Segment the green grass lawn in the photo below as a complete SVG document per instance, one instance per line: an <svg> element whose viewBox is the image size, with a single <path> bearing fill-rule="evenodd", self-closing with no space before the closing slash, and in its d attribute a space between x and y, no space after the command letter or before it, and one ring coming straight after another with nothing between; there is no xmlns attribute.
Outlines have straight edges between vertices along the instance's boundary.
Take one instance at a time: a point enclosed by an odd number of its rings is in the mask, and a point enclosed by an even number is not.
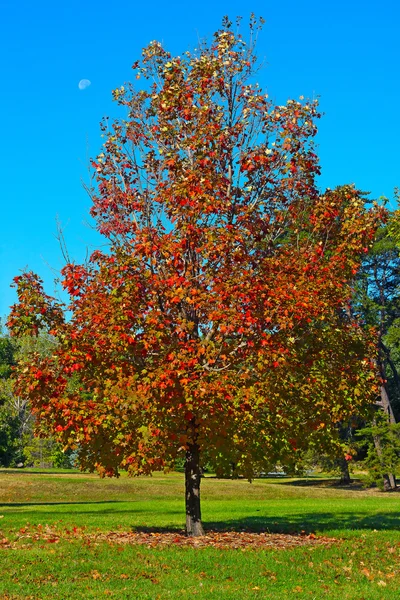
<svg viewBox="0 0 400 600"><path fill-rule="evenodd" d="M349 489L333 487L332 482L319 480L261 479L253 482L222 480L207 477L202 480L202 506L204 523L207 530L294 533L302 532L337 538L330 546L308 545L293 548L229 549L184 547L172 544L166 547L98 541L86 533L116 531L151 531L156 535L163 530L181 532L184 522L183 475L175 473L169 475L157 474L150 478L100 480L97 476L72 472L42 472L1 470L0 475L0 539L11 541L11 549L5 541L0 547L1 566L0 599L78 599L110 597L125 599L189 598L193 596L206 599L289 598L387 599L400 598L400 496L356 487ZM47 525L54 531L76 530L84 533L67 539L27 538L24 532L45 530Z"/></svg>

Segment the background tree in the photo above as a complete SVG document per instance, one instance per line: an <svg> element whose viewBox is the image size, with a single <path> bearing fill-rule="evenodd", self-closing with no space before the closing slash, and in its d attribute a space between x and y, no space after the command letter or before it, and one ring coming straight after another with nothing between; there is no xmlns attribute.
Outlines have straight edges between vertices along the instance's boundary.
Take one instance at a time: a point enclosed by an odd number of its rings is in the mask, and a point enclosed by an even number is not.
<svg viewBox="0 0 400 600"><path fill-rule="evenodd" d="M373 326L377 333L377 364L380 380L380 398L376 405L383 412L383 416L376 416L365 431L360 431L363 436L369 435L371 439L368 452L367 464L371 465L374 476L383 477L385 490L396 489L395 471L387 471L388 464L395 468L396 462L395 458L398 444L394 441L398 434L395 426L400 416L400 379L399 375L400 361L399 345L400 301L400 254L393 231L395 215L391 214L387 225L379 230L374 244L364 259L357 277L357 287L354 305L367 327Z"/></svg>
<svg viewBox="0 0 400 600"><path fill-rule="evenodd" d="M10 380L12 368L15 363L16 344L3 332L0 321L0 465L6 467L19 462L20 458L19 435L19 427L18 416L15 411L13 405L13 397L11 380Z"/></svg>
<svg viewBox="0 0 400 600"><path fill-rule="evenodd" d="M335 423L362 409L374 392L373 339L350 318L342 318L361 256L372 241L382 211L366 210L361 194L349 185L320 194L314 181L319 168L312 141L319 115L316 102L289 101L283 106L274 106L255 82L256 62L254 47L258 24L252 17L249 40L245 42L226 18L210 45L202 43L196 52L174 58L156 41L143 50L143 61L133 66L144 83L140 91L130 84L113 91L115 100L127 111L124 120L103 123L104 149L93 163L97 184L90 192L93 201L92 214L99 230L110 242L109 252L95 251L85 265L66 264L62 282L71 299L68 309L44 293L41 280L31 272L16 278L19 300L8 321L14 335L36 334L45 328L59 341L51 356L35 356L18 371L15 389L19 395L29 397L43 432L50 427L67 446L77 450L81 466L112 477L122 468L134 475L171 467L178 456L185 455L186 525L188 535L202 535L200 508L200 466L206 461L218 472L230 472L231 466L248 478L273 466L277 460L296 462L296 454L313 439L316 443L335 435Z"/></svg>
<svg viewBox="0 0 400 600"><path fill-rule="evenodd" d="M60 445L48 431L46 440L35 438L33 434L34 426L34 420L27 395L21 396L15 395L12 384L12 370L19 361L21 368L25 368L24 364L30 364L32 355L44 357L52 354L55 342L52 338L44 333L34 337L26 336L21 337L17 342L8 335L6 331L0 329L0 465L5 467L26 466L54 467L52 466L71 467L70 452L64 453Z"/></svg>

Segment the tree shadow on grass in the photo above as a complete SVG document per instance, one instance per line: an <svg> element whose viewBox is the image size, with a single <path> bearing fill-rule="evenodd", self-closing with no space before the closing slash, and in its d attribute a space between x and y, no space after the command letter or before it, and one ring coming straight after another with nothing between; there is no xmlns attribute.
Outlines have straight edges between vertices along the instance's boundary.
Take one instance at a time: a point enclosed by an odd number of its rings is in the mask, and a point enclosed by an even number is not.
<svg viewBox="0 0 400 600"><path fill-rule="evenodd" d="M37 475L60 476L70 475L73 476L86 476L92 474L88 471L82 471L74 469L62 469L55 471L43 469L41 470L27 470L20 468L0 468L0 475L18 475L33 476Z"/></svg>
<svg viewBox="0 0 400 600"><path fill-rule="evenodd" d="M5 508L28 508L28 510L24 510L19 513L15 512L14 515L19 514L25 518L34 520L39 517L42 522L48 519L53 522L61 518L80 515L83 518L93 516L100 517L106 515L114 516L133 515L135 516L143 514L147 516L143 520L148 522L150 510L146 507L135 506L127 506L128 502L116 501L80 502L55 502L51 503L47 502L27 503L4 503L0 504L0 511ZM183 522L184 512L178 509L165 512L160 511L157 515L166 517L179 515ZM85 510L85 506L94 506L102 505L105 506L92 510ZM57 507L65 507L67 509L57 510ZM124 507L117 505L125 505ZM10 510L9 514L13 514Z"/></svg>
<svg viewBox="0 0 400 600"><path fill-rule="evenodd" d="M10 502L6 502L0 503L0 508L19 507L51 506L55 506L72 505L70 506L79 505L92 505L107 504L111 504L122 503L118 500L113 500L95 501L91 500L89 501L68 501L46 502L41 501L35 502L26 502L22 503L16 502L14 503ZM132 500L128 501L132 503Z"/></svg>
<svg viewBox="0 0 400 600"><path fill-rule="evenodd" d="M400 512L382 512L370 514L355 510L337 512L317 511L280 515L252 515L241 519L203 520L205 530L222 532L241 531L259 533L263 532L293 534L323 533L327 531L359 531L374 530L383 531L400 530ZM145 522L149 520L149 508L132 505L116 500L96 501L17 503L0 503L0 508L28 508L22 512L25 518L36 520L39 516L42 521L47 519L53 521L61 517L64 519L81 513L82 517L99 516L109 514L113 516L124 515L125 524L128 528L130 522L126 520L128 514ZM171 532L182 533L182 526L177 525L163 526L152 526L136 524L132 524L131 529L136 532L149 533ZM157 515L166 519L170 517L183 523L184 519L184 510L179 509L175 510L160 511ZM99 506L97 510L84 510L91 505ZM64 506L65 510L59 511L59 506Z"/></svg>
<svg viewBox="0 0 400 600"><path fill-rule="evenodd" d="M303 478L299 479L291 479L287 481L281 481L279 485L285 486L304 487L312 487L327 488L340 489L348 491L365 491L366 488L361 480L357 479L352 480L350 484L344 484L339 481L341 480L333 479L314 479Z"/></svg>
<svg viewBox="0 0 400 600"><path fill-rule="evenodd" d="M143 526L131 525L131 531L134 533L156 534L169 533L184 534L185 532L184 527L174 526L154 527L156 526ZM207 529L212 530L208 526Z"/></svg>
<svg viewBox="0 0 400 600"><path fill-rule="evenodd" d="M369 515L354 511L344 513L314 512L272 517L252 516L238 520L232 520L223 522L215 521L205 523L206 528L213 530L263 532L297 534L302 533L306 534L336 530L360 531L367 530L374 530L383 531L400 529L400 512L380 513Z"/></svg>
<svg viewBox="0 0 400 600"><path fill-rule="evenodd" d="M214 521L203 521L205 531L230 532L263 533L296 534L306 535L317 532L321 534L325 532L337 530L358 531L376 530L381 531L400 530L400 512L392 513L381 513L367 516L356 512L352 512L340 514L325 512L314 512L297 515L290 515L283 517L263 517L253 516L238 520ZM131 529L136 533L183 533L183 529L175 526L159 527L132 525Z"/></svg>

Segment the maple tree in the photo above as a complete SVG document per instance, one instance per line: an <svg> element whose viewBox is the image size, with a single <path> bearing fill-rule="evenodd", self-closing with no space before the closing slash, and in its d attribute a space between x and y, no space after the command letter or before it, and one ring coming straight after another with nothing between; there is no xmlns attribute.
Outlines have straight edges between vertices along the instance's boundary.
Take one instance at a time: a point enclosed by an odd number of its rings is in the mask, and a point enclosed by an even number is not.
<svg viewBox="0 0 400 600"><path fill-rule="evenodd" d="M17 368L15 385L20 396L28 395L41 432L51 429L66 446L77 449L81 466L111 477L123 469L134 475L172 467L178 456L185 456L186 533L201 536L200 491L201 465L207 461L218 473L236 472L251 479L258 471L269 470L278 460L295 461L297 451L335 434L335 423L358 411L376 391L372 337L346 313L352 281L383 214L379 208L367 209L361 193L350 185L319 193L315 180L320 168L313 144L319 112L316 101L290 100L283 106L274 106L254 80L256 69L255 42L260 24L252 16L247 43L226 18L210 44L174 58L157 42L151 42L134 68L144 85L138 91L133 83L113 91L114 98L126 111L125 119L103 123L104 147L93 164L97 185L89 190L93 201L91 212L101 233L111 242L108 252L95 251L86 264L67 264L63 270L63 285L71 300L67 307L45 293L40 278L29 272L15 278L20 301L13 308L8 325L15 336L47 330L58 340L52 357L32 356Z"/></svg>

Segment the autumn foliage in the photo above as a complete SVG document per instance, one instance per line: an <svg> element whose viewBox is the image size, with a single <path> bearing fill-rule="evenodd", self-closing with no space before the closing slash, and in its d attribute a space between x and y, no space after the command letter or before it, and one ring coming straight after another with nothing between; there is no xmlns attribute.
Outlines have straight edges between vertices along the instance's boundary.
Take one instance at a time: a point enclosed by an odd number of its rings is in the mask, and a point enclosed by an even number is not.
<svg viewBox="0 0 400 600"><path fill-rule="evenodd" d="M320 170L313 143L318 115L317 102L290 100L283 106L274 106L254 81L255 64L254 45L258 25L253 18L246 43L226 19L210 45L202 44L196 52L173 58L158 42L151 42L134 68L140 82L113 90L114 99L126 111L124 120L103 123L104 147L93 164L97 185L92 190L92 213L99 231L111 242L106 252L95 251L85 265L67 264L63 270L63 286L71 298L67 308L44 293L40 279L30 272L16 278L20 302L13 307L9 325L14 335L36 333L45 327L58 341L53 356L40 359L35 355L16 372L17 393L28 396L38 419L39 431L53 430L66 446L77 449L82 466L110 476L124 468L134 475L171 467L179 456L187 456L187 473L198 476L198 465L206 461L219 473L235 472L250 478L258 471L270 469L277 460L294 461L298 450L334 432L335 423L359 410L375 392L372 343L347 311L353 280L382 216L379 208L367 209L362 195L351 185L320 193L314 181Z"/></svg>

